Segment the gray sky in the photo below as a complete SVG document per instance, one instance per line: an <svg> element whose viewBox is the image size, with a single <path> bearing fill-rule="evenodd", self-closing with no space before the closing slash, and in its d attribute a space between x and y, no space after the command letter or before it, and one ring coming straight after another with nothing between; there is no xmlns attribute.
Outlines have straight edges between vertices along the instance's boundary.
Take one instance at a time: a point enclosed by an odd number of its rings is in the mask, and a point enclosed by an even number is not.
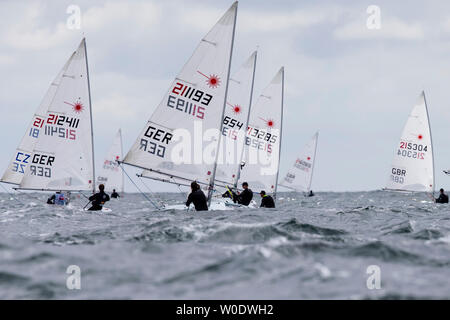
<svg viewBox="0 0 450 320"><path fill-rule="evenodd" d="M286 74L285 109L281 170L279 174L284 175L299 151L316 131L320 130L316 168L313 184L313 190L349 191L380 189L387 180L393 153L408 115L421 90L425 90L430 114L434 144L437 187L450 186L450 180L441 170L450 168L449 128L450 114L449 98L450 68L450 1L440 1L256 1L240 0L232 71L236 69L258 45L259 51L254 97L266 86L280 66L284 65ZM96 161L99 165L117 129L122 127L125 152L129 149L174 78L191 54L200 40L233 2L222 0L118 1L110 0L30 1L0 0L0 79L1 137L0 170L5 170L29 122L52 80L85 35L87 39L90 70L94 121ZM80 6L82 15L80 30L71 30L66 27L68 5ZM370 4L381 8L381 30L370 30L365 26L369 15L365 12ZM176 187L155 182L145 181L155 191L177 191ZM135 191L134 187L127 180L126 191ZM129 174L134 176L135 170L127 168Z"/></svg>

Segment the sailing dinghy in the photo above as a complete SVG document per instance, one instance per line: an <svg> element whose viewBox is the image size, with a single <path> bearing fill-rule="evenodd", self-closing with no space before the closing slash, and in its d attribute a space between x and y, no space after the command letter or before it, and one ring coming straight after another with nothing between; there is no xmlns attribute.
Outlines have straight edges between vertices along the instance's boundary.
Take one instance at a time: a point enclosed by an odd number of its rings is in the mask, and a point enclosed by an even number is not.
<svg viewBox="0 0 450 320"><path fill-rule="evenodd" d="M399 143L396 147L388 181L385 190L420 192L430 192L434 194L434 167L432 137L426 100L424 91L422 92L411 112L402 133Z"/></svg>
<svg viewBox="0 0 450 320"><path fill-rule="evenodd" d="M317 132L303 149L296 159L294 164L279 185L298 192L303 192L307 194L311 191L311 187L314 168L316 157L317 145L319 133Z"/></svg>
<svg viewBox="0 0 450 320"><path fill-rule="evenodd" d="M124 175L122 169L120 168L119 161L123 159L122 136L121 129L119 129L114 138L113 142L108 151L100 169L99 174L97 178L97 184L105 184L105 192L111 192L115 190L121 194L122 197L124 190Z"/></svg>
<svg viewBox="0 0 450 320"><path fill-rule="evenodd" d="M229 86L225 111L223 121L222 136L219 147L220 152L215 177L215 188L224 190L228 186L236 190L242 159L250 109L252 96L257 55L256 50L246 61L237 72L232 75L229 80ZM190 186L190 180L160 174L154 171L144 170L139 177L147 178L163 182L175 184L179 186ZM214 202L219 201L225 201L227 205L236 205L229 199L215 199Z"/></svg>
<svg viewBox="0 0 450 320"><path fill-rule="evenodd" d="M43 100L33 117L31 122L8 167L2 178L2 182L17 184L16 190L52 191L84 191L95 190L95 180L92 126L92 116L88 64L85 38L83 39L78 48L71 56L52 83Z"/></svg>
<svg viewBox="0 0 450 320"><path fill-rule="evenodd" d="M283 114L284 76L284 68L282 67L277 73L269 85L263 91L252 108L250 115L245 146L243 166L241 170L239 179L240 183L247 182L252 190L258 192L264 190L267 194L271 194L276 197L279 169L282 133Z"/></svg>
<svg viewBox="0 0 450 320"><path fill-rule="evenodd" d="M212 194L217 166L218 147L221 138L220 131L225 110L229 79L229 75L234 39L237 9L236 1L201 41L190 58L176 77L160 103L153 113L133 145L124 158L123 163L156 173L163 176L189 181L196 181L200 184L209 186L208 199L210 203Z"/></svg>

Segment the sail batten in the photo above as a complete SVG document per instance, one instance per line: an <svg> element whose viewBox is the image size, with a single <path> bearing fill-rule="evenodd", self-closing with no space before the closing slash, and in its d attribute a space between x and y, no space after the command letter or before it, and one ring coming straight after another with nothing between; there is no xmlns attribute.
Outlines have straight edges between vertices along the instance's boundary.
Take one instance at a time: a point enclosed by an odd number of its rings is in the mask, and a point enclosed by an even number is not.
<svg viewBox="0 0 450 320"><path fill-rule="evenodd" d="M434 192L434 163L432 139L427 105L423 91L411 112L403 130L400 141L395 150L394 156L386 189L407 191L420 192Z"/></svg>

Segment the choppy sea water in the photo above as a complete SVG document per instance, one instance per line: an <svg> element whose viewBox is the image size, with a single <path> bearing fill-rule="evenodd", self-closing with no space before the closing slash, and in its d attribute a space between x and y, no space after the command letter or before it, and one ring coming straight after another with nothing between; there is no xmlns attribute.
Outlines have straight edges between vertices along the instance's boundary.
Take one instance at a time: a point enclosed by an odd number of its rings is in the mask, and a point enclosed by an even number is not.
<svg viewBox="0 0 450 320"><path fill-rule="evenodd" d="M315 197L307 198L295 193L281 193L275 209L265 209L199 212L177 211L155 211L147 200L138 194L127 194L122 199L108 203L111 213L92 213L81 210L86 203L85 198L75 199L67 209L45 205L46 194L18 194L17 198L23 205L6 194L0 194L0 299L408 299L413 298L450 299L450 206L433 204L426 194L402 194L377 191L353 193L318 193ZM69 265L78 265L81 270L81 290L69 290L66 286L66 270ZM380 268L381 289L368 289L367 280L371 276L366 269L373 264ZM159 200L173 203L184 200L183 194L158 194Z"/></svg>

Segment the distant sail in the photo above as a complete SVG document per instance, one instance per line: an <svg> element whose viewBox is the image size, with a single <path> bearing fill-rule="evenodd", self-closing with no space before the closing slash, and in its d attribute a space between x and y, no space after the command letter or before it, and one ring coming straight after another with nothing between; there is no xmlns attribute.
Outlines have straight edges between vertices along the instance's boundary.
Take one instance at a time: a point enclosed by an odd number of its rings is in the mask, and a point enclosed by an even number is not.
<svg viewBox="0 0 450 320"><path fill-rule="evenodd" d="M281 185L295 190L301 192L308 192L311 190L311 186L313 173L316 158L316 154L318 138L319 133L317 132L310 141L304 148L297 158L294 164L280 184Z"/></svg>
<svg viewBox="0 0 450 320"><path fill-rule="evenodd" d="M396 148L392 165L390 169L389 179L387 183L386 189L406 191L417 191L430 192L434 191L434 168L432 139L429 121L427 106L424 92L422 92L409 117L405 126L399 143Z"/></svg>
<svg viewBox="0 0 450 320"><path fill-rule="evenodd" d="M118 192L124 192L124 176L123 171L120 167L119 162L123 159L122 140L122 136L120 128L115 137L111 146L108 151L100 169L99 174L97 178L97 184L104 184L106 192L112 192L114 188Z"/></svg>
<svg viewBox="0 0 450 320"><path fill-rule="evenodd" d="M168 176L173 176L191 181L196 180L205 184L210 184L214 169L215 157L219 140L219 130L225 103L226 90L228 83L237 9L237 1L231 7L203 39L172 84L161 102L153 113L140 135L125 157L123 163L149 170ZM204 160L205 153L208 159Z"/></svg>
<svg viewBox="0 0 450 320"><path fill-rule="evenodd" d="M78 48L71 57L60 75L52 85L51 97L47 94L44 104L35 115L30 135L36 138L30 154L23 178L20 183L19 189L43 190L65 190L69 191L84 190L93 190L94 185L92 121L85 39L83 39Z"/></svg>
<svg viewBox="0 0 450 320"><path fill-rule="evenodd" d="M251 110L247 134L244 161L244 165L239 179L240 183L245 181L249 183L250 188L254 191L259 191L264 190L268 193L276 193L279 167L283 114L284 69L282 67L268 86L263 91L254 105Z"/></svg>

